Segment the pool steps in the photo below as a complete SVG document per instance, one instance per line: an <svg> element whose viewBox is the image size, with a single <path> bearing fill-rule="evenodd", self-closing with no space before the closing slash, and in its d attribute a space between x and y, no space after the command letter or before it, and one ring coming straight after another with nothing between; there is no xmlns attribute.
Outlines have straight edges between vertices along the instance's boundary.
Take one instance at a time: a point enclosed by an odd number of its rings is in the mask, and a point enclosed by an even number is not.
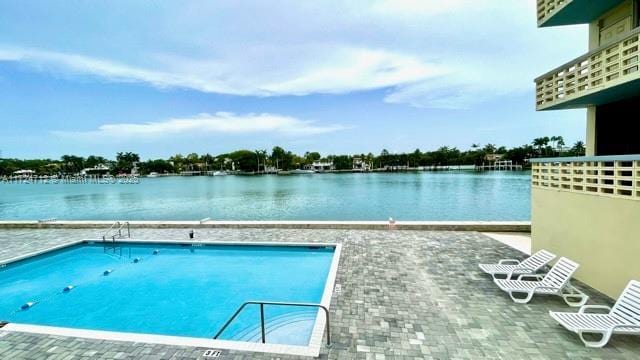
<svg viewBox="0 0 640 360"><path fill-rule="evenodd" d="M261 320L260 322L261 338L261 343L266 343L266 339L267 325L265 321L264 307L265 305L274 306L287 306L303 308L315 308L323 310L324 312L326 323L325 329L326 333L326 340L327 346L331 346L330 327L330 316L328 307L322 304L316 303L287 302L273 301L265 301L251 300L245 302L237 308L237 309L233 314L224 324L213 337L213 339L219 339L220 337L228 327L248 305L259 305L259 312Z"/></svg>
<svg viewBox="0 0 640 360"><path fill-rule="evenodd" d="M315 321L316 312L306 311L297 311L288 313L281 314L265 320L265 330L268 334L274 326L278 327L279 324L286 323L288 319L294 319L298 317L308 316ZM260 323L256 323L247 326L235 332L229 339L233 340L259 342L261 342ZM251 340L254 336L258 336L255 340ZM252 333L256 333L253 336Z"/></svg>
<svg viewBox="0 0 640 360"><path fill-rule="evenodd" d="M268 334L294 324L302 322L315 322L317 314L317 311L296 311L275 316L266 320L265 329L266 334ZM250 342L261 342L261 328L259 323L255 324L252 324L234 333L229 339L230 340Z"/></svg>

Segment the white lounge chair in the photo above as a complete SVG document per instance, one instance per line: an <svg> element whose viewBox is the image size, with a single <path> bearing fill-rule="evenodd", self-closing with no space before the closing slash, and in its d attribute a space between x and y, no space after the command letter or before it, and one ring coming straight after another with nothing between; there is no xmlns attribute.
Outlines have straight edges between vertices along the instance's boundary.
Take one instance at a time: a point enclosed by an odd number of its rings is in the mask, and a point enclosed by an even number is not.
<svg viewBox="0 0 640 360"><path fill-rule="evenodd" d="M578 313L554 312L550 310L550 316L568 330L577 333L584 344L588 347L602 347L606 345L613 334L617 334L640 335L640 282L635 280L629 282L616 303L612 308L602 305L586 305L581 307ZM584 338L584 333L601 334L602 338L598 341L589 341ZM590 309L608 310L608 313L586 313Z"/></svg>
<svg viewBox="0 0 640 360"><path fill-rule="evenodd" d="M545 250L540 250L521 262L514 259L504 259L499 261L498 264L479 264L480 269L486 273L490 274L495 280L499 274L500 278L509 279L514 275L517 275L534 273L546 265L556 257L556 255Z"/></svg>
<svg viewBox="0 0 640 360"><path fill-rule="evenodd" d="M514 302L519 303L528 303L535 294L552 295L561 296L568 305L576 307L584 305L588 299L588 296L570 284L570 278L580 265L566 258L562 257L558 261L547 274L525 274L519 275L517 280L503 279L493 279L499 288L508 293ZM525 294L524 298L515 297L514 294ZM525 281L526 278L534 279L534 281ZM576 299L577 301L571 300Z"/></svg>

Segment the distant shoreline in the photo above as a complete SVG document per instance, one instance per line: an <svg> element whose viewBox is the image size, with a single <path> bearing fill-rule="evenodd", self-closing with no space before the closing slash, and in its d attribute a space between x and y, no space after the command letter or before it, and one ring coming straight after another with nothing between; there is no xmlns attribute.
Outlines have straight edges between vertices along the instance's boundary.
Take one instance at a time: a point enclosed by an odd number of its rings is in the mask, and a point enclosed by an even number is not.
<svg viewBox="0 0 640 360"><path fill-rule="evenodd" d="M365 171L348 169L344 170L327 170L311 172L306 175L321 174L339 174L368 173L405 173L455 171L476 171L480 172L487 171L500 171L523 172L530 171L530 168L526 168L507 170L483 170L479 169L474 165L456 165L452 166L428 167L415 167L405 168L407 167L388 169L373 169ZM226 175L248 176L267 175L278 175L282 176L295 175L304 175L306 174L297 174L290 171L244 172L240 171L227 171ZM219 176L207 174L210 171L192 171L188 172L161 174L156 174L151 176L145 175L141 177L164 177L179 176L183 177L198 176Z"/></svg>

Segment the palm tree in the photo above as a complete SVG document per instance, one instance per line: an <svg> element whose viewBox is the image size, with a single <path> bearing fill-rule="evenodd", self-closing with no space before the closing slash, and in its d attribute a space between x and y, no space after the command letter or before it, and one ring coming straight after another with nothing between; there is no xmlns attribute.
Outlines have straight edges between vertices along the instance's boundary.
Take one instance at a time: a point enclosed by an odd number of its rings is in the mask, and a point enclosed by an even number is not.
<svg viewBox="0 0 640 360"><path fill-rule="evenodd" d="M183 166L185 162L185 158L181 154L177 154L169 158L170 163L175 167L173 168L179 172L183 171Z"/></svg>
<svg viewBox="0 0 640 360"><path fill-rule="evenodd" d="M550 139L547 137L543 137L541 138L535 138L532 143L534 145L533 146L537 147L539 156L543 155L542 154L542 148L546 146L547 146L548 143Z"/></svg>
<svg viewBox="0 0 640 360"><path fill-rule="evenodd" d="M562 136L557 136L556 139L556 146L559 156L562 150L565 145L565 144L564 140Z"/></svg>
<svg viewBox="0 0 640 360"><path fill-rule="evenodd" d="M489 154L493 154L495 153L497 149L495 144L486 144L483 149L484 153Z"/></svg>
<svg viewBox="0 0 640 360"><path fill-rule="evenodd" d="M580 141L577 141L572 147L570 150L571 154L574 156L584 156L585 154L585 147L584 142Z"/></svg>
<svg viewBox="0 0 640 360"><path fill-rule="evenodd" d="M201 161L204 162L205 167L205 171L207 171L209 170L209 166L213 164L215 160L214 161L214 157L210 154L208 153L202 156L201 157Z"/></svg>
<svg viewBox="0 0 640 360"><path fill-rule="evenodd" d="M260 162L262 158L262 162L263 170L266 171L266 163L267 151L265 150L255 150L256 155L257 159L257 170L259 173L260 169Z"/></svg>

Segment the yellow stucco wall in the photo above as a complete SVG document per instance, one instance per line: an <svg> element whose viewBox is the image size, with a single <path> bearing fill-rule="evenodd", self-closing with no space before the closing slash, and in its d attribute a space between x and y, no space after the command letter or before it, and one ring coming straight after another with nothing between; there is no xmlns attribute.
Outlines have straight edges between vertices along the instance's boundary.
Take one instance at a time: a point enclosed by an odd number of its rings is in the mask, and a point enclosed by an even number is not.
<svg viewBox="0 0 640 360"><path fill-rule="evenodd" d="M589 24L589 50L592 50L600 46L605 42L610 41L621 35L618 29L620 25L624 23L624 31L627 32L633 28L633 0L626 0L611 10L603 14L596 20ZM601 38L601 32L608 35Z"/></svg>
<svg viewBox="0 0 640 360"><path fill-rule="evenodd" d="M591 106L587 108L587 116L586 135L585 140L586 138L586 151L585 156L594 156L596 153L596 106Z"/></svg>
<svg viewBox="0 0 640 360"><path fill-rule="evenodd" d="M617 298L629 280L633 279L640 280L640 201L605 197L595 195L579 194L563 191L532 188L532 251L546 249L560 256L568 257L581 265L575 277L613 298Z"/></svg>

